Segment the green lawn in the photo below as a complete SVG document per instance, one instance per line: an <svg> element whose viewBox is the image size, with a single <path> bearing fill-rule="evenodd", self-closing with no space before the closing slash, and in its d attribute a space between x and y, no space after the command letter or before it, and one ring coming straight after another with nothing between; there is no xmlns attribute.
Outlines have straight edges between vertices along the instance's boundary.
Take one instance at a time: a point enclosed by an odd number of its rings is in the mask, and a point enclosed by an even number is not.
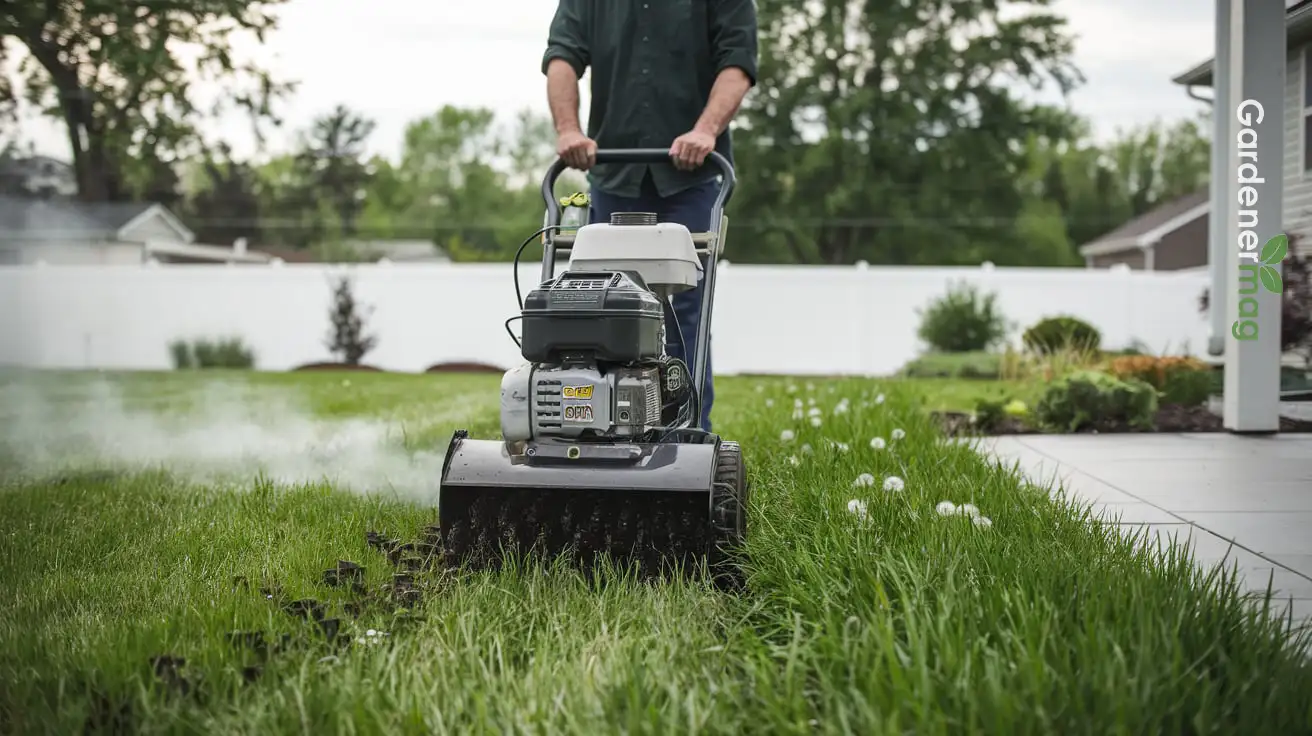
<svg viewBox="0 0 1312 736"><path fill-rule="evenodd" d="M746 594L721 594L700 583L643 584L618 579L590 585L568 570L526 570L462 578L430 572L415 576L423 600L408 613L381 593L394 571L385 555L367 545L367 531L413 541L433 522L441 449L453 428L495 437L498 376L88 374L46 374L40 391L0 378L0 732L75 734L89 721L150 733L430 733L1295 734L1312 728L1312 676L1306 644L1242 601L1235 582L1200 573L1179 555L1146 552L962 447L943 442L922 412L926 408L969 409L988 384L847 380L723 379L717 384L716 429L743 443L753 484ZM282 611L282 603L305 598L323 600L351 644L330 647L315 625ZM321 575L339 559L365 566L364 594L327 587ZM975 505L989 524L935 512L944 500ZM261 632L268 656L229 643L231 632ZM792 417L796 398L821 410L821 427ZM185 664L155 676L152 657L184 657ZM337 432L339 444L323 449L314 429ZM865 502L865 518L848 510L853 499ZM904 481L903 490L884 490L890 476ZM874 485L853 487L863 473Z"/></svg>

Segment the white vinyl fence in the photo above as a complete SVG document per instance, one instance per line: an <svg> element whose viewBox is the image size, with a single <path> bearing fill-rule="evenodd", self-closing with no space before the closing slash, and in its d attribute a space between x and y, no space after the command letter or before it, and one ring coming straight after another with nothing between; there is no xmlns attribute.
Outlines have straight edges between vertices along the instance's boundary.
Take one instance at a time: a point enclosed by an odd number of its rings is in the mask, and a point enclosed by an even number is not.
<svg viewBox="0 0 1312 736"><path fill-rule="evenodd" d="M366 324L380 341L364 362L390 371L418 371L443 362L477 362L507 367L521 360L504 328L505 320L517 313L511 267L505 264L374 264L349 267L330 265L224 266L0 266L0 364L44 368L169 369L168 342L180 338L238 336L254 349L260 369L281 370L331 358L324 344L328 334L332 276L353 273L357 300L373 310ZM1198 309L1198 297L1207 284L1206 272L1165 273L1072 269L765 266L724 264L719 277L713 327L713 362L718 374L883 375L894 372L925 349L917 338L918 312L960 279L998 293L1000 308L1019 331L1045 316L1070 313L1101 329L1106 347L1121 347L1137 340L1152 350L1204 354L1208 324ZM525 293L537 282L539 264L523 265L520 279Z"/></svg>

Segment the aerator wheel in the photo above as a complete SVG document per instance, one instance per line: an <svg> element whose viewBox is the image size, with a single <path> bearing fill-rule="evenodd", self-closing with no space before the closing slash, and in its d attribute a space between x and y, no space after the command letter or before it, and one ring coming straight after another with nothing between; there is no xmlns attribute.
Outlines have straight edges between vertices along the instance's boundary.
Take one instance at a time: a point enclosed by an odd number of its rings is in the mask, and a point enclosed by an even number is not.
<svg viewBox="0 0 1312 736"><path fill-rule="evenodd" d="M718 448L716 471L712 489L711 518L714 538L711 553L711 571L717 587L726 590L740 590L744 587L745 581L737 558L746 536L746 512L749 495L749 485L740 446L737 442L722 441Z"/></svg>

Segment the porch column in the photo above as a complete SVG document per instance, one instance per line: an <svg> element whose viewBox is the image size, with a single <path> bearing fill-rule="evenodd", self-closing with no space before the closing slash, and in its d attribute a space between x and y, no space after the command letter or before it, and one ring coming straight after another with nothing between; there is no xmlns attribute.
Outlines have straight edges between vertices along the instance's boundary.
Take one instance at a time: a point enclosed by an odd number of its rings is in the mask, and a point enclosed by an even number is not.
<svg viewBox="0 0 1312 736"><path fill-rule="evenodd" d="M1217 118L1229 116L1229 134L1223 142L1227 164L1221 189L1224 206L1227 254L1216 263L1226 271L1226 305L1227 323L1225 353L1224 426L1234 433L1279 431L1280 294L1266 291L1258 275L1258 257L1266 241L1282 232L1283 190L1283 120L1287 38L1283 4L1269 0L1217 0L1230 10L1218 22L1218 38L1228 34L1229 54L1225 64L1215 63L1216 89L1224 103L1213 108Z"/></svg>
<svg viewBox="0 0 1312 736"><path fill-rule="evenodd" d="M1225 184L1231 177L1228 172L1232 171L1228 157L1230 151L1232 110L1229 100L1230 32L1229 24L1231 0L1215 0L1215 52L1213 66L1212 125L1210 191L1210 204L1208 218L1209 249L1208 256L1210 280L1208 312L1210 323L1209 355L1220 357L1224 355L1230 328L1228 274L1224 266L1233 260L1232 240L1229 236L1229 224L1227 218L1233 201Z"/></svg>

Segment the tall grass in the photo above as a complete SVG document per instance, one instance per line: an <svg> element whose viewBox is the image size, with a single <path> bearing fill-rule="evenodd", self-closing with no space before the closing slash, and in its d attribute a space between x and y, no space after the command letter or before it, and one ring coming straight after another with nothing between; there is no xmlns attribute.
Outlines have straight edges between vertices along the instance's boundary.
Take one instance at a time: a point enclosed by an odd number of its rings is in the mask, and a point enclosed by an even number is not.
<svg viewBox="0 0 1312 736"><path fill-rule="evenodd" d="M423 600L414 612L386 604L379 591L393 578L389 559L366 543L367 530L413 540L436 518L432 507L319 484L282 486L254 476L229 487L202 487L164 469L15 481L0 495L0 728L16 733L79 732L92 716L152 733L710 733L1305 734L1312 709L1308 645L1246 599L1237 580L1195 567L1178 549L1159 551L1020 481L1012 470L986 461L969 448L944 442L899 386L860 381L807 382L722 380L715 415L721 432L744 443L753 484L745 594L725 596L695 582L638 583L614 571L591 583L570 570L526 565L496 575L419 574ZM325 377L307 378L322 412L372 412L370 401L422 395L393 376L351 374L351 409L331 401ZM329 646L313 624L280 611L278 602L310 597L326 601L350 645ZM493 433L496 377L490 377L486 403L421 430L435 439L466 423L485 437ZM364 564L368 596L324 586L321 573L340 558ZM227 641L231 631L262 631L271 642L290 634L290 646L264 659ZM149 659L161 653L184 657L190 695L156 677ZM967 512L939 514L942 501L967 508Z"/></svg>

